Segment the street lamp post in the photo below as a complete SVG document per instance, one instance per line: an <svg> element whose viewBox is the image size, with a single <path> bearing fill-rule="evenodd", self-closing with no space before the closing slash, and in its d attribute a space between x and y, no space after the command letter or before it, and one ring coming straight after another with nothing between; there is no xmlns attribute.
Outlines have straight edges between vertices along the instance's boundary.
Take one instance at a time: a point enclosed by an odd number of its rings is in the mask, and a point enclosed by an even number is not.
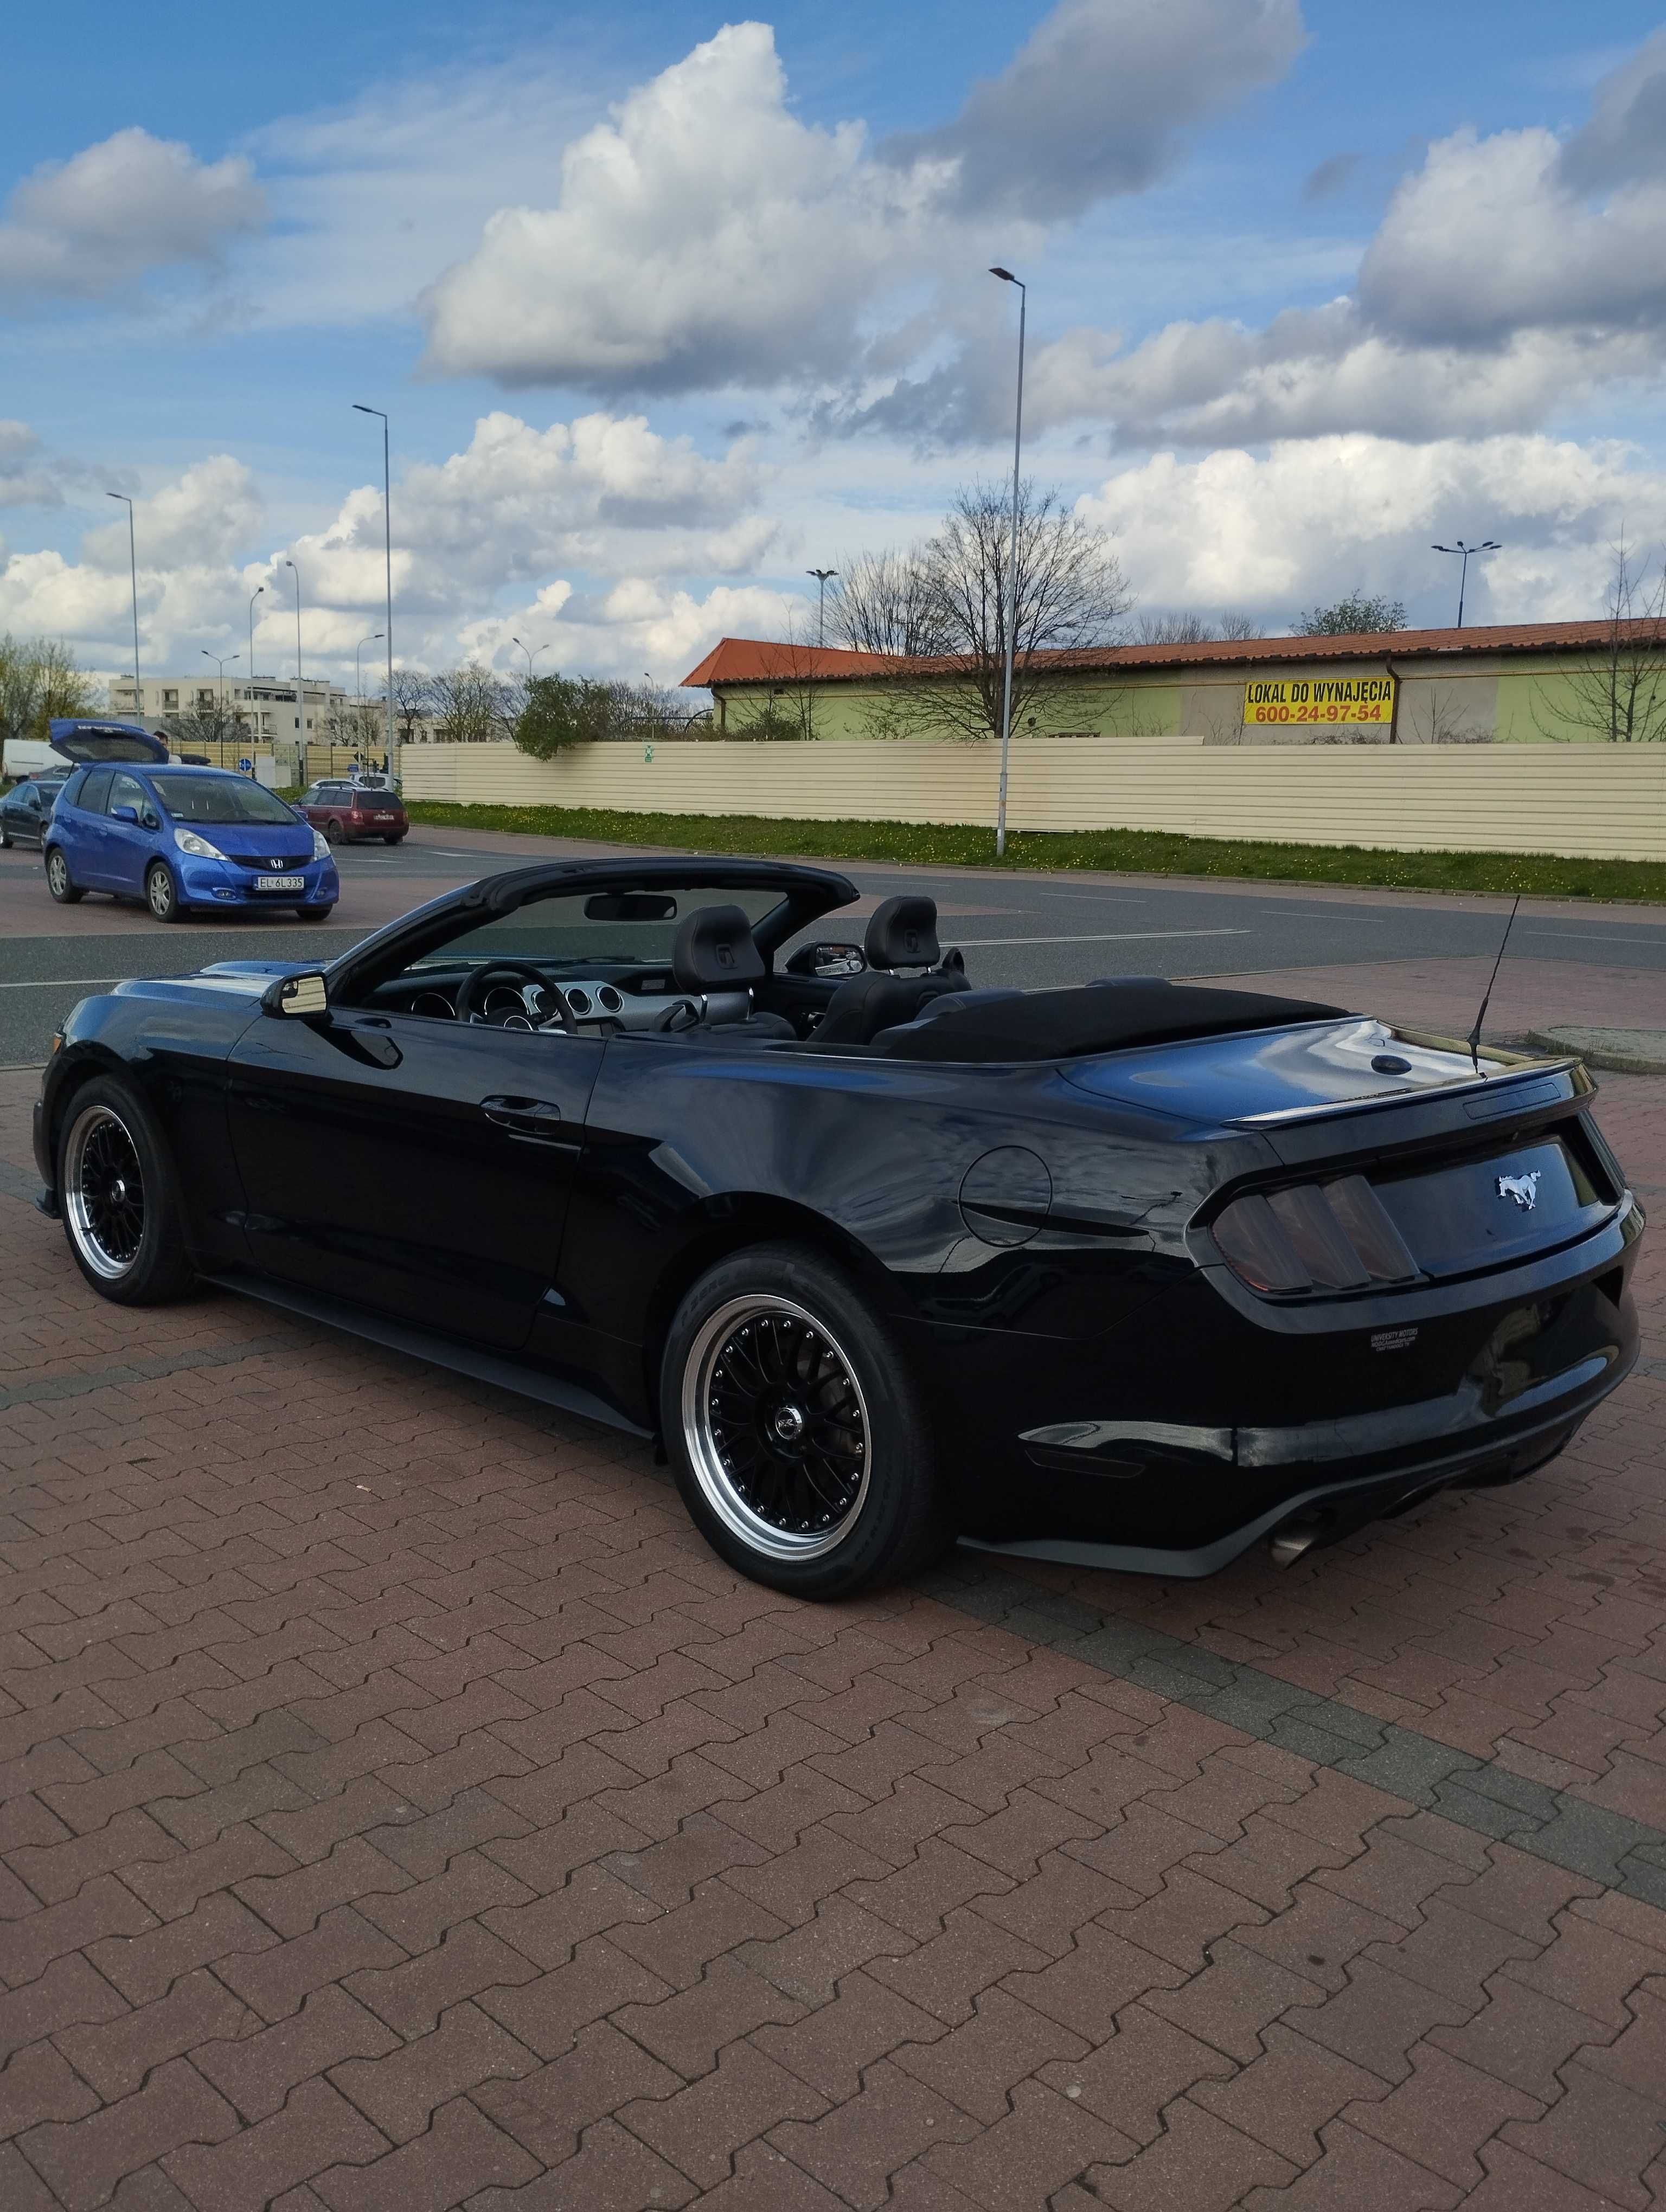
<svg viewBox="0 0 1666 2212"><path fill-rule="evenodd" d="M385 732L386 767L391 775L392 769L393 737L392 584L391 557L391 490L388 417L384 411L359 403L352 403L355 410L380 417L383 423L386 605L385 635L386 641L386 677Z"/></svg>
<svg viewBox="0 0 1666 2212"><path fill-rule="evenodd" d="M248 617L249 674L252 684L255 679L255 658L253 651L253 640L254 633L253 613L255 599L264 594L266 586L260 586L251 595L248 605Z"/></svg>
<svg viewBox="0 0 1666 2212"><path fill-rule="evenodd" d="M137 609L136 549L133 501L129 495L112 492L106 495L126 504L129 509L130 540L130 569L131 593L136 703L136 712L142 713L142 696L140 671L138 612Z"/></svg>
<svg viewBox="0 0 1666 2212"><path fill-rule="evenodd" d="M222 656L215 655L206 648L201 648L202 655L216 661L218 673L218 695L222 717L224 710L224 668L228 661L234 661L241 655L236 653Z"/></svg>
<svg viewBox="0 0 1666 2212"><path fill-rule="evenodd" d="M305 715L301 656L301 596L299 570L293 560L286 557L283 565L290 569L295 577L296 624L296 726L303 765L306 758Z"/></svg>
<svg viewBox="0 0 1666 2212"><path fill-rule="evenodd" d="M356 699L359 707L362 708L362 690L361 657L363 642L375 641L384 637L384 633L369 634L360 641L356 647Z"/></svg>
<svg viewBox="0 0 1666 2212"><path fill-rule="evenodd" d="M1004 282L1016 286L1020 295L1009 578L1003 692L1000 758L995 849L998 859L1005 854L1018 589L1022 406L1027 286L1005 268L993 265L988 271Z"/></svg>
<svg viewBox="0 0 1666 2212"><path fill-rule="evenodd" d="M1456 627L1462 628L1463 623L1468 559L1472 556L1502 549L1499 541L1487 541L1476 545L1468 545L1460 539L1451 545L1435 544L1431 549L1442 553L1462 556L1460 592Z"/></svg>
<svg viewBox="0 0 1666 2212"><path fill-rule="evenodd" d="M533 663L538 654L549 648L547 641L536 648L531 648L517 637L512 637L511 641L527 655L527 666L529 684L532 678Z"/></svg>
<svg viewBox="0 0 1666 2212"><path fill-rule="evenodd" d="M805 572L818 581L818 648L824 647L824 616L825 586L828 580L836 578L839 572L830 568L812 568Z"/></svg>

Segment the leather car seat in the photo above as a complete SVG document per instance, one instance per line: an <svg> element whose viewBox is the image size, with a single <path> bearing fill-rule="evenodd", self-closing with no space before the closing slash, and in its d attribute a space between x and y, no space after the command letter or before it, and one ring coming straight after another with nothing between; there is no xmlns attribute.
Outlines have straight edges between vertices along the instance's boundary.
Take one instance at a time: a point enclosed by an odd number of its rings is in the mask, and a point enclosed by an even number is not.
<svg viewBox="0 0 1666 2212"><path fill-rule="evenodd" d="M720 1031L724 1042L775 1042L797 1036L792 1023L781 1015L753 1010L754 987L766 980L768 972L752 935L751 923L742 908L731 904L699 908L684 918L677 929L672 949L672 971L677 990L697 1003L698 1017L689 1027L696 1031Z"/></svg>
<svg viewBox="0 0 1666 2212"><path fill-rule="evenodd" d="M936 902L921 895L897 895L883 902L869 920L863 945L868 970L839 985L812 1039L818 1044L868 1043L882 1030L912 1022L932 1000L970 988L958 953L943 954L938 943ZM917 967L924 972L904 976L897 970Z"/></svg>

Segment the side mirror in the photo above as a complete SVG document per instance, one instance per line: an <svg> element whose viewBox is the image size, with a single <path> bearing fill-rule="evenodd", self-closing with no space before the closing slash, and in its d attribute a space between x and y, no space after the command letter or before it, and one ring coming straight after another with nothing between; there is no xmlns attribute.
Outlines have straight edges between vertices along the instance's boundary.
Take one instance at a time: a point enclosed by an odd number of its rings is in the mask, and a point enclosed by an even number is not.
<svg viewBox="0 0 1666 2212"><path fill-rule="evenodd" d="M806 945L792 955L786 965L786 973L795 975L838 979L862 973L868 964L862 946L846 942L825 942Z"/></svg>
<svg viewBox="0 0 1666 2212"><path fill-rule="evenodd" d="M138 818L137 811L131 805L122 805L112 810L112 818L131 824L137 825Z"/></svg>
<svg viewBox="0 0 1666 2212"><path fill-rule="evenodd" d="M277 977L262 995L261 1005L265 1013L283 1017L306 1018L324 1016L329 1012L325 981L322 973L317 971Z"/></svg>

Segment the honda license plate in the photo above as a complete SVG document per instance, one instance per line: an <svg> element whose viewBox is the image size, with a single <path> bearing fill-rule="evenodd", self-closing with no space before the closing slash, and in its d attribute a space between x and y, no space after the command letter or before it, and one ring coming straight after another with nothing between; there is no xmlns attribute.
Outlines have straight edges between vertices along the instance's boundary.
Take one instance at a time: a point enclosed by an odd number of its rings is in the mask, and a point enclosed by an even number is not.
<svg viewBox="0 0 1666 2212"><path fill-rule="evenodd" d="M256 890L282 892L303 890L305 887L304 876L275 874L271 875L258 875L255 878Z"/></svg>

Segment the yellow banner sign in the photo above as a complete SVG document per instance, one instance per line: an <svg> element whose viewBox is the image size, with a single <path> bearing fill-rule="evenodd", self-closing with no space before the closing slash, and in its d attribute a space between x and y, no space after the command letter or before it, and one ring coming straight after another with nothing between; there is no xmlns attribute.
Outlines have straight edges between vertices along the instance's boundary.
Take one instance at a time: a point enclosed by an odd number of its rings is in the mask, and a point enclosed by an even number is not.
<svg viewBox="0 0 1666 2212"><path fill-rule="evenodd" d="M1389 723L1393 718L1395 678L1385 674L1364 677L1254 679L1246 684L1244 726L1316 724L1327 726Z"/></svg>

